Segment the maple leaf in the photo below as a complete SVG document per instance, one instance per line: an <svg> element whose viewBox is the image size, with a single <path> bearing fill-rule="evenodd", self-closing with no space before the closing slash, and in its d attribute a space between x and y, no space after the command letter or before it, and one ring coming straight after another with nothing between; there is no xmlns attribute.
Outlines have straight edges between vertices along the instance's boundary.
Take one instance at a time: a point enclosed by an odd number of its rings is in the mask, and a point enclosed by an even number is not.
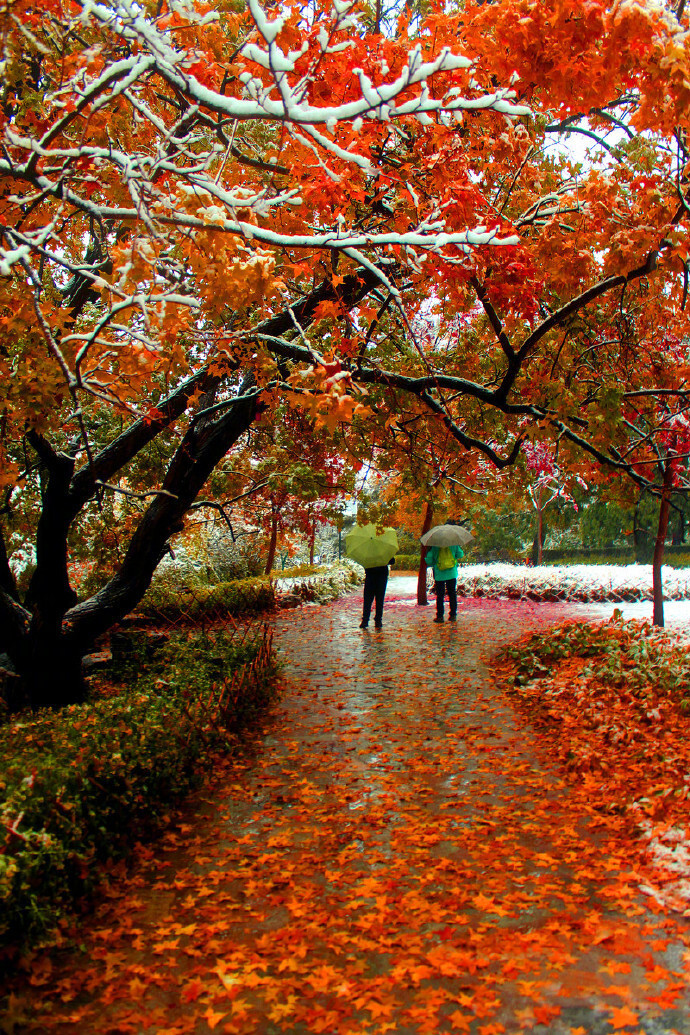
<svg viewBox="0 0 690 1035"><path fill-rule="evenodd" d="M295 995L289 994L283 1003L276 1003L272 1005L269 1013L269 1017L272 1021L279 1022L285 1018L293 1015L295 1011L298 1001Z"/></svg>
<svg viewBox="0 0 690 1035"><path fill-rule="evenodd" d="M624 985L610 985L606 986L602 986L602 992L608 995L614 995L624 999L629 999L632 994L630 988Z"/></svg>
<svg viewBox="0 0 690 1035"><path fill-rule="evenodd" d="M198 925L195 923L191 923L183 927L175 924L176 933L180 935L191 935L198 929Z"/></svg>
<svg viewBox="0 0 690 1035"><path fill-rule="evenodd" d="M561 1014L561 1007L557 1005L545 1005L534 1006L533 1010L535 1019L541 1024L548 1025L553 1019Z"/></svg>
<svg viewBox="0 0 690 1035"><path fill-rule="evenodd" d="M649 1000L656 1003L664 1009L672 1007L680 996L686 991L685 985L681 983L669 985L661 992L655 995L648 996Z"/></svg>
<svg viewBox="0 0 690 1035"><path fill-rule="evenodd" d="M181 989L181 997L185 1002L189 1003L197 1000L204 991L204 985L199 979L194 979Z"/></svg>
<svg viewBox="0 0 690 1035"><path fill-rule="evenodd" d="M661 980L668 980L669 976L669 973L667 969L655 963L653 966L649 967L645 970L645 978L649 981L655 983Z"/></svg>
<svg viewBox="0 0 690 1035"><path fill-rule="evenodd" d="M450 1014L448 1018L454 1028L464 1032L469 1032L474 1018L457 1010Z"/></svg>
<svg viewBox="0 0 690 1035"><path fill-rule="evenodd" d="M129 983L129 994L134 1001L141 999L143 995L147 991L149 986L138 978L132 978Z"/></svg>
<svg viewBox="0 0 690 1035"><path fill-rule="evenodd" d="M606 971L613 976L616 974L627 974L631 972L631 965L625 961L613 960L609 960L601 969ZM650 976L650 972L646 972L647 980L655 980ZM663 971L663 975L667 977L667 972Z"/></svg>
<svg viewBox="0 0 690 1035"><path fill-rule="evenodd" d="M609 1023L616 1029L627 1027L629 1025L637 1024L638 1020L638 1015L626 1006L611 1009L611 1014Z"/></svg>
<svg viewBox="0 0 690 1035"><path fill-rule="evenodd" d="M215 1029L219 1023L226 1015L224 1012L217 1012L210 1008L202 1015L205 1019L211 1031Z"/></svg>
<svg viewBox="0 0 690 1035"><path fill-rule="evenodd" d="M484 895L483 892L479 892L477 895L473 896L472 901L476 908L483 911L492 911L492 907L494 906L494 900Z"/></svg>
<svg viewBox="0 0 690 1035"><path fill-rule="evenodd" d="M391 998L384 1000L378 1000L373 999L369 1001L366 1007L367 1011L371 1014L373 1018L390 1017L394 1010L398 1004L395 999Z"/></svg>

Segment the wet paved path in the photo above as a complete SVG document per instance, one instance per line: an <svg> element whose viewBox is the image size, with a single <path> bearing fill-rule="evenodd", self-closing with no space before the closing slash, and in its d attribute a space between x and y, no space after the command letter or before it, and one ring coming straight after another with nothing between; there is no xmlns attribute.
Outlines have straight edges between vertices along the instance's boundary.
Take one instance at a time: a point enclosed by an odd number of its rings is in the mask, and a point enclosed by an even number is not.
<svg viewBox="0 0 690 1035"><path fill-rule="evenodd" d="M365 1035L469 1032L473 1035L628 1033L690 1035L687 980L690 976L681 941L686 923L648 911L617 817L596 814L576 788L566 787L549 761L548 750L489 678L488 659L502 642L587 609L513 602L461 601L458 624L435 626L432 608L415 608L406 579L391 581L382 631L357 629L361 597L356 594L325 608L307 607L276 618L276 640L285 661L287 692L254 756L232 766L182 826L151 847L84 928L82 954L36 958L29 995L39 1013L22 1031L178 1035L214 1031L252 1035ZM27 989L18 990L20 1013Z"/></svg>

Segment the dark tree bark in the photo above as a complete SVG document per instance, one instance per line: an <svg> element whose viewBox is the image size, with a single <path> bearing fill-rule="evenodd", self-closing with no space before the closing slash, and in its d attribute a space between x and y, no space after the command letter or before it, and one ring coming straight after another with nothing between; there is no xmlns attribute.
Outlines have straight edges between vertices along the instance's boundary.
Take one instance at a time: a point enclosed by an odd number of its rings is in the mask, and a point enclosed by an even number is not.
<svg viewBox="0 0 690 1035"><path fill-rule="evenodd" d="M184 516L216 465L252 423L255 415L257 394L251 379L224 411L192 421L168 467L161 490L145 510L117 573L102 589L85 602L77 603L68 582L66 545L74 499L73 460L52 452L43 440L34 443L50 472L37 534L37 567L24 607L0 592L0 615L15 622L11 630L5 620L1 623L0 645L6 649L23 681L25 702L33 708L62 706L82 699L81 660L99 636L127 614L143 596L172 535L181 530Z"/></svg>
<svg viewBox="0 0 690 1035"><path fill-rule="evenodd" d="M277 546L278 529L280 513L277 507L274 504L271 509L271 515L270 534L268 555L265 570L265 575L270 575L273 569Z"/></svg>
<svg viewBox="0 0 690 1035"><path fill-rule="evenodd" d="M653 557L653 624L660 627L664 627L664 602L661 570L662 566L669 519L670 499L673 477L672 463L667 459L663 475L663 485L661 498L657 533Z"/></svg>
<svg viewBox="0 0 690 1035"><path fill-rule="evenodd" d="M426 548L422 545L421 552L417 588L417 606L425 606L429 604L427 593L427 565L425 557L426 553ZM427 501L424 519L422 529L422 536L428 532L432 526L433 514L433 502Z"/></svg>
<svg viewBox="0 0 690 1035"><path fill-rule="evenodd" d="M30 431L26 438L46 473L36 540L36 569L25 600L21 603L7 558L5 540L0 533L0 649L9 656L21 678L21 689L12 707L59 707L82 700L84 690L80 663L97 638L128 614L143 596L172 536L182 529L185 516L218 463L250 427L256 415L260 393L252 375L244 380L235 398L213 403L221 379L203 366L156 406L156 417L136 420L77 471L74 457L56 450L46 438ZM73 522L100 490L100 484L111 482L127 464L186 412L192 397L200 398L197 409L170 462L161 487L141 516L116 575L90 598L79 603L69 583L68 536ZM322 282L309 296L260 325L255 335L278 353L297 324L307 329L320 302L337 297L331 282ZM344 308L352 308L380 283L373 270L346 277L336 294Z"/></svg>

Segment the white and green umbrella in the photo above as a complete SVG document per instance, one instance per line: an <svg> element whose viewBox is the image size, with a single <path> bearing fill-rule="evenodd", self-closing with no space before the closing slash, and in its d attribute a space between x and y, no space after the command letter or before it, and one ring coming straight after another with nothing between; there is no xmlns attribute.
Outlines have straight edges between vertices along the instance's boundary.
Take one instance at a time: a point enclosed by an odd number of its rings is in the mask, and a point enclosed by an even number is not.
<svg viewBox="0 0 690 1035"><path fill-rule="evenodd" d="M473 540L473 536L468 530L463 527L458 525L442 524L434 527L421 537L421 545L428 546L448 547L453 545L464 546Z"/></svg>

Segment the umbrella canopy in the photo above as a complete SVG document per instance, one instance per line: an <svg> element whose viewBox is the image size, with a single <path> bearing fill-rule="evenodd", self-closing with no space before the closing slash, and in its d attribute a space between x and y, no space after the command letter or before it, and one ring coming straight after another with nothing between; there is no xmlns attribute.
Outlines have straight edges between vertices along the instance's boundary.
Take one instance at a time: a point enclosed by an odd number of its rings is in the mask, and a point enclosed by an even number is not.
<svg viewBox="0 0 690 1035"><path fill-rule="evenodd" d="M420 538L422 545L444 547L455 545L464 546L471 542L473 538L472 534L468 530L463 527L458 525L442 524L434 527Z"/></svg>
<svg viewBox="0 0 690 1035"><path fill-rule="evenodd" d="M397 534L393 528L385 528L382 534L377 535L376 527L373 523L362 526L356 526L346 536L346 556L365 567L374 567L386 565L395 554L398 548Z"/></svg>

